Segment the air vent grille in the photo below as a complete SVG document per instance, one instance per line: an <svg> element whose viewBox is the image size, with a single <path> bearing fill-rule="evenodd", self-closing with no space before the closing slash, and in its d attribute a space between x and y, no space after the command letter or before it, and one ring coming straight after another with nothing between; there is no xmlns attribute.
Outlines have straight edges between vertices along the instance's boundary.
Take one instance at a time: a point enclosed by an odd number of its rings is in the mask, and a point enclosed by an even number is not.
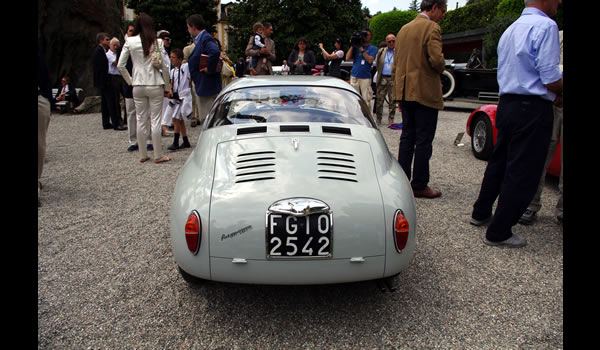
<svg viewBox="0 0 600 350"><path fill-rule="evenodd" d="M319 179L336 180L354 182L358 182L356 165L353 154L335 151L317 151L317 175Z"/></svg>
<svg viewBox="0 0 600 350"><path fill-rule="evenodd" d="M310 127L307 125L281 125L280 128L280 132L310 132Z"/></svg>
<svg viewBox="0 0 600 350"><path fill-rule="evenodd" d="M322 132L325 133L333 133L347 135L352 135L351 130L352 129L344 127L328 126L322 126Z"/></svg>
<svg viewBox="0 0 600 350"><path fill-rule="evenodd" d="M241 153L237 156L236 163L236 168L235 183L240 183L275 179L276 155L274 151L260 151L256 152Z"/></svg>
<svg viewBox="0 0 600 350"><path fill-rule="evenodd" d="M238 128L237 131L237 135L243 135L255 133L266 133L267 131L267 127L265 126L257 126L255 127L250 127Z"/></svg>

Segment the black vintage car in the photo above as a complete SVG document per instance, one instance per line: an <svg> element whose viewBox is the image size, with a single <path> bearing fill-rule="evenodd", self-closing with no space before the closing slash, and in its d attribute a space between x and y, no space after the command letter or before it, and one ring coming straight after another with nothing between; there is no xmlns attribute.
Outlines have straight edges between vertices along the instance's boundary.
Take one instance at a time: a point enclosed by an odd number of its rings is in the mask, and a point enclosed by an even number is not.
<svg viewBox="0 0 600 350"><path fill-rule="evenodd" d="M446 69L441 76L443 96L446 99L465 98L488 102L497 102L499 88L497 80L497 69L486 69L478 58L478 51L474 50L467 63L453 63L454 60L446 60Z"/></svg>

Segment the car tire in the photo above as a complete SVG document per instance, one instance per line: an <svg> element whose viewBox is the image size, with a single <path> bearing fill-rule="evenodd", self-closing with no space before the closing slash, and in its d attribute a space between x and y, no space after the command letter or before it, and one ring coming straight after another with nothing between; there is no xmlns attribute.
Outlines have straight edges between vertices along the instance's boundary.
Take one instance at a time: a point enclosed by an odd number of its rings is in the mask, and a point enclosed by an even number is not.
<svg viewBox="0 0 600 350"><path fill-rule="evenodd" d="M447 98L451 96L455 89L455 80L453 76L449 71L445 70L444 70L441 75L442 90L443 98Z"/></svg>
<svg viewBox="0 0 600 350"><path fill-rule="evenodd" d="M483 160L488 160L493 150L493 144L492 127L491 122L488 116L484 114L479 114L474 119L471 125L471 145L474 156L478 159Z"/></svg>
<svg viewBox="0 0 600 350"><path fill-rule="evenodd" d="M178 270L184 281L188 283L191 287L195 287L196 288L202 286L205 282L206 281L202 279L191 275L183 270L180 266L178 266Z"/></svg>

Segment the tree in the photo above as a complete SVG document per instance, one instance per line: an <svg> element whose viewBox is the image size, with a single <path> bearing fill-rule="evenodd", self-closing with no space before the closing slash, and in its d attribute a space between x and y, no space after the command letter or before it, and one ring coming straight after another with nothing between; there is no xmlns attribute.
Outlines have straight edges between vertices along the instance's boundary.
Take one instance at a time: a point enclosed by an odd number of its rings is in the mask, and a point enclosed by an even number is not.
<svg viewBox="0 0 600 350"><path fill-rule="evenodd" d="M419 0L411 0L411 2L408 10L411 11L419 12L420 11L420 7L418 1Z"/></svg>
<svg viewBox="0 0 600 350"><path fill-rule="evenodd" d="M228 13L228 20L235 29L230 34L230 57L245 57L244 53L249 37L253 34L252 25L256 22L268 22L272 24L274 29L272 38L276 46L276 64L281 64L282 60L287 59L299 38L304 37L307 41L310 49L314 51L318 63L324 62L317 45L321 41L329 52L333 48L334 39L338 37L343 40L345 48L347 48L351 34L363 28L363 17L360 0L342 0L338 1L322 0L240 0Z"/></svg>
<svg viewBox="0 0 600 350"><path fill-rule="evenodd" d="M169 31L172 39L171 48L182 48L188 44L191 39L186 27L186 18L193 14L200 14L204 19L209 30L216 24L216 9L217 1L212 0L128 0L127 5L137 13L145 13L149 15L153 18L155 31L164 30Z"/></svg>

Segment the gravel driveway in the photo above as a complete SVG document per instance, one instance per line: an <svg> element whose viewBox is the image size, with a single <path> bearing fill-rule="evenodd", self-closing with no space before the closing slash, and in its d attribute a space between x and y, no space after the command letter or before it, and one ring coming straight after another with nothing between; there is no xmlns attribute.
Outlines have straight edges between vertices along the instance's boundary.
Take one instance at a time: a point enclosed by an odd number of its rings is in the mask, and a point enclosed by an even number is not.
<svg viewBox="0 0 600 350"><path fill-rule="evenodd" d="M548 176L537 223L531 226L517 225L512 231L526 237L529 245L520 249L494 248L481 243L486 230L467 223L481 183L486 163L473 158L468 135L464 135L462 148L452 144L458 132L463 132L469 111L447 111L440 112L431 165L431 186L443 192L439 199L417 199L418 242L415 256L409 268L393 280L396 292L381 292L375 282L317 286L262 286L209 283L199 288L191 288L179 276L171 250L168 215L171 197L177 176L192 149L171 153L172 161L163 164L139 163L137 152L127 153L127 131L102 130L100 114L52 115L48 135L48 154L42 178L41 206L38 210L38 345L44 349L290 349L471 348L563 348L563 228L553 223L552 210L558 197L557 180ZM400 131L389 129L384 118L382 130L393 155L397 156ZM199 126L190 130L192 146L196 144L200 130ZM165 149L172 141L170 137L162 139Z"/></svg>

